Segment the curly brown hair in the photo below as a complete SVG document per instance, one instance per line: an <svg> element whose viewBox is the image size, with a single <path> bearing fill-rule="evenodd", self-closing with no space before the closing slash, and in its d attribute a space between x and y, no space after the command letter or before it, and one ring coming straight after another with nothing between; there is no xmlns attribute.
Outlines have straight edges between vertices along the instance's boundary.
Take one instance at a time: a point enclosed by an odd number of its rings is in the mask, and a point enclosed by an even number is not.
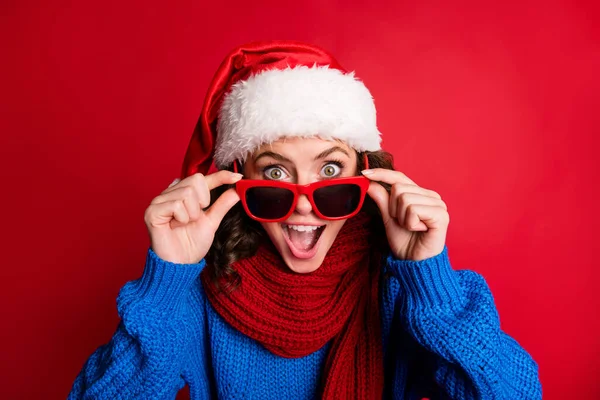
<svg viewBox="0 0 600 400"><path fill-rule="evenodd" d="M214 240L206 258L210 267L207 271L216 286L221 278L226 278L227 286L224 290L232 290L239 284L239 278L232 265L237 261L254 255L266 234L260 223L250 218L245 212L241 203L238 203L226 214L215 234ZM384 246L377 250L384 251L387 246L387 241L379 209L373 200L367 195L361 210L373 216L372 230L374 237L381 237L385 240L375 240L374 243L380 243ZM357 163L358 171L364 169L363 157L366 153L370 168L383 168L393 170L393 156L385 151L357 153ZM211 204L226 190L233 186L228 184L211 190ZM389 185L381 183L389 191ZM227 169L233 171L233 164Z"/></svg>

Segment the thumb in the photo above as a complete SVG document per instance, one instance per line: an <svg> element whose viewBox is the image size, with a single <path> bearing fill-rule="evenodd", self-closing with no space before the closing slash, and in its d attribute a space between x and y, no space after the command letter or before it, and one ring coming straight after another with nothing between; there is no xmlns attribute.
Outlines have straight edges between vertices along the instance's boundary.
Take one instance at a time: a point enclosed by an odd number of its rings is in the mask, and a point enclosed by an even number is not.
<svg viewBox="0 0 600 400"><path fill-rule="evenodd" d="M232 188L225 191L214 203L206 212L206 214L209 218L216 226L220 225L222 220L227 213L240 199L239 195L237 193L234 188Z"/></svg>
<svg viewBox="0 0 600 400"><path fill-rule="evenodd" d="M374 201L377 205L381 212L383 222L386 226L391 218L389 212L389 194L385 188L381 185L371 180L367 193Z"/></svg>

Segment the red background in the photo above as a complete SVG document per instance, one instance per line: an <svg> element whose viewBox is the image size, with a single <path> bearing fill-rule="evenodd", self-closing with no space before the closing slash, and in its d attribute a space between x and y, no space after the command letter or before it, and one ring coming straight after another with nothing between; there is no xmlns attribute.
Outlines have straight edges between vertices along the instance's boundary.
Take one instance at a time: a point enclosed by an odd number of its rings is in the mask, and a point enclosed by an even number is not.
<svg viewBox="0 0 600 400"><path fill-rule="evenodd" d="M0 4L2 44L1 168L2 186L2 312L1 399L65 398L86 357L110 338L118 323L115 301L120 286L141 275L148 241L142 213L151 200L176 177L210 79L223 57L234 46L255 39L288 38L314 42L332 51L346 68L355 69L375 96L385 147L396 155L396 166L423 187L437 190L448 204L451 217L448 244L454 269L473 269L483 274L493 290L503 329L521 343L539 363L545 399L600 398L599 362L598 182L600 60L598 18L592 2L552 1L507 6L490 2L455 3L439 0L351 5L344 1L316 0L287 4L281 1L173 2L101 2L55 1L50 5L31 1L4 1Z"/></svg>

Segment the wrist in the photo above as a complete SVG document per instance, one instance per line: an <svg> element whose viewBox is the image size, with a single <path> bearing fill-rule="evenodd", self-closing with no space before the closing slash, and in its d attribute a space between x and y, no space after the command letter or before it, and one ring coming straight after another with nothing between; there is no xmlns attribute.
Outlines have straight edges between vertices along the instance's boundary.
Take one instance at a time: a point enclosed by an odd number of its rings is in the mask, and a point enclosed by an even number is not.
<svg viewBox="0 0 600 400"><path fill-rule="evenodd" d="M388 269L397 279L400 284L403 288L407 298L416 304L432 307L461 301L463 294L454 270L452 269L448 255L448 250L445 245L444 248L440 254L421 260L401 260L395 257L393 254L388 257L386 265Z"/></svg>

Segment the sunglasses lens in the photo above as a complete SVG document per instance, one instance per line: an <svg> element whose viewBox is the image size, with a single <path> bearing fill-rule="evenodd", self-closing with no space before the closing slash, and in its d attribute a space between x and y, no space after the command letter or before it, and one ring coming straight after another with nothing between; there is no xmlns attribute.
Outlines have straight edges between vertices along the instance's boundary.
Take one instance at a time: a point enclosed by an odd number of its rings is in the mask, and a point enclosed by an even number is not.
<svg viewBox="0 0 600 400"><path fill-rule="evenodd" d="M315 190L313 196L315 204L322 215L332 218L341 217L351 214L357 209L361 199L361 190L358 185L350 184L341 184L337 185L327 186Z"/></svg>
<svg viewBox="0 0 600 400"><path fill-rule="evenodd" d="M246 192L246 202L251 214L256 217L263 219L276 219L284 217L290 210L294 199L294 193L287 189L271 187L254 187L248 189Z"/></svg>

